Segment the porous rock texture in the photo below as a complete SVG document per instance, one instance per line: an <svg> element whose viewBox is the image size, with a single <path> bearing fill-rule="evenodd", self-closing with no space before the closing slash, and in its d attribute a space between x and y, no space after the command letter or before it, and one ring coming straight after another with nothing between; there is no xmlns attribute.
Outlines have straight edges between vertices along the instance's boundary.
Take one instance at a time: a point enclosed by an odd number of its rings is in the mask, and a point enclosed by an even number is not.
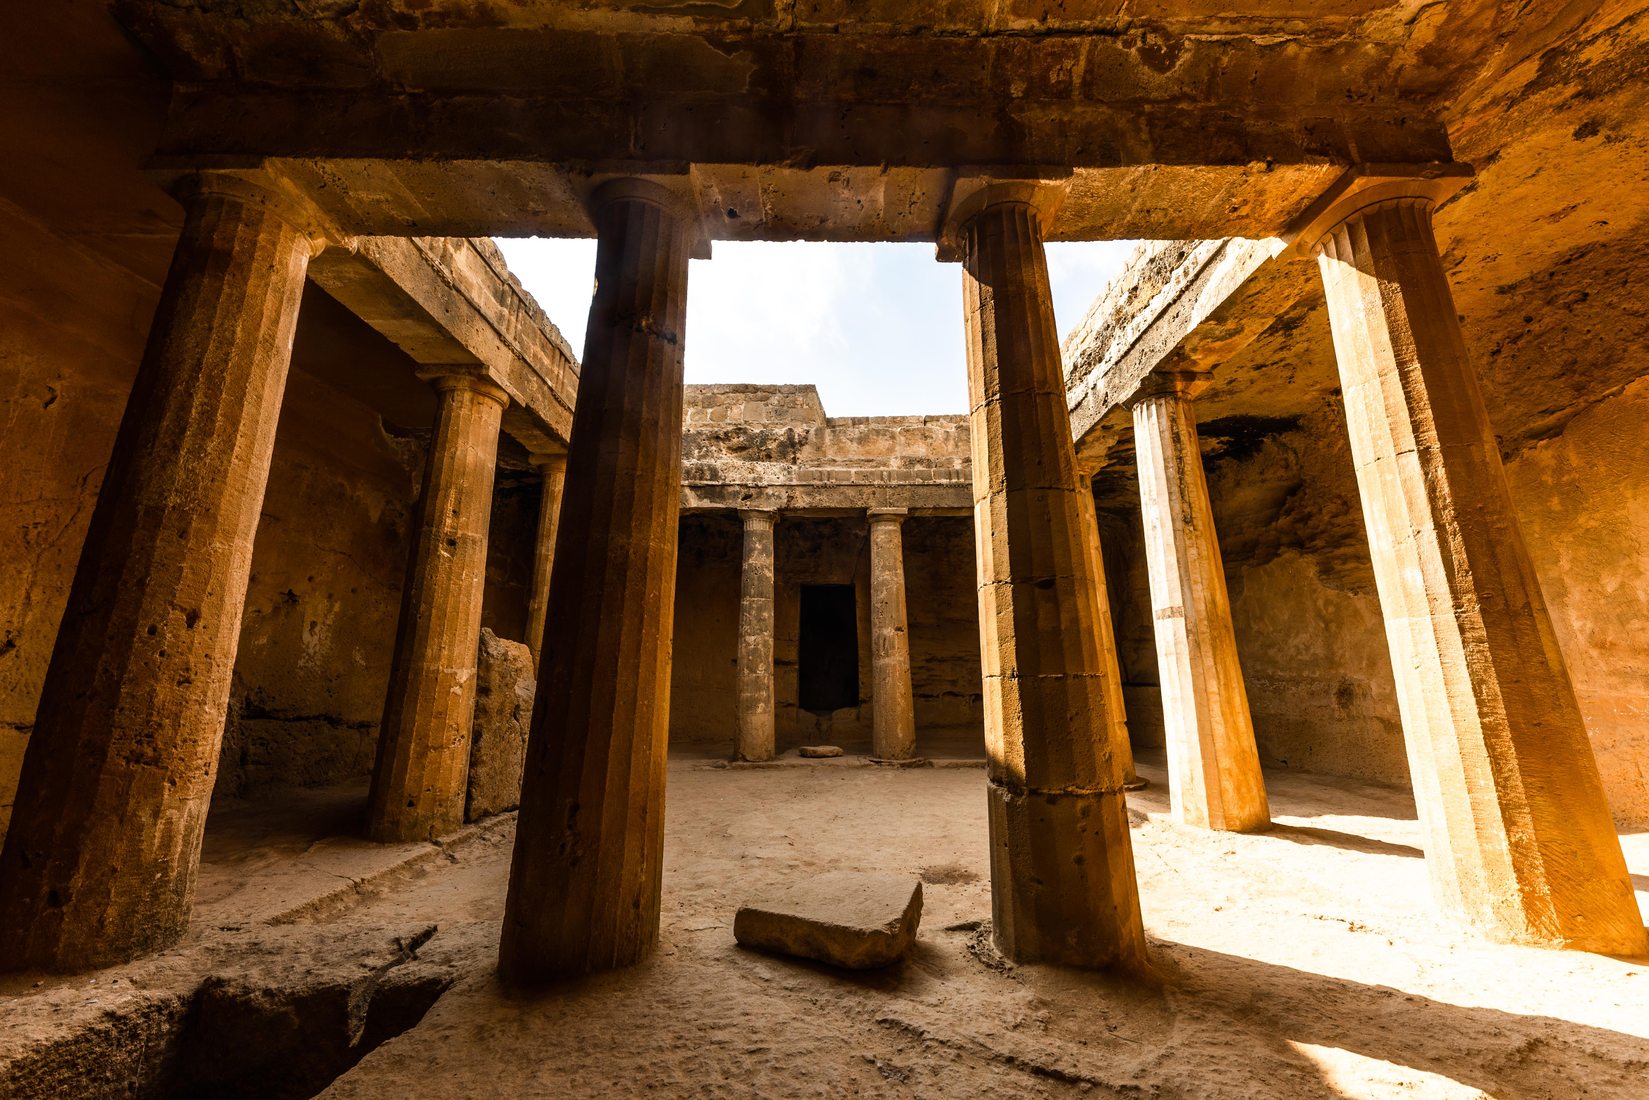
<svg viewBox="0 0 1649 1100"><path fill-rule="evenodd" d="M911 877L871 872L831 871L802 880L777 894L742 905L735 915L734 936L741 945L815 960L852 970L874 969L896 963L915 943L922 910L922 882Z"/></svg>
<svg viewBox="0 0 1649 1100"><path fill-rule="evenodd" d="M535 663L529 646L500 638L489 629L481 629L476 672L476 692L468 775L465 820L472 822L519 806L522 773L536 685Z"/></svg>

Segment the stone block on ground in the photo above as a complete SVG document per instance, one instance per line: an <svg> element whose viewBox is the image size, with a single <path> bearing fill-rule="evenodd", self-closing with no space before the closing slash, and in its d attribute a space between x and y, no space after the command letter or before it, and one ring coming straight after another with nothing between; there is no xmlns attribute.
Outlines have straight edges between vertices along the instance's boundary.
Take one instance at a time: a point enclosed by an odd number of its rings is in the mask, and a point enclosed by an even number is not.
<svg viewBox="0 0 1649 1100"><path fill-rule="evenodd" d="M844 753L841 747L833 745L808 745L798 747L797 752L800 757L817 759L842 757Z"/></svg>
<svg viewBox="0 0 1649 1100"><path fill-rule="evenodd" d="M531 652L526 645L496 637L490 629L482 629L478 654L476 696L466 800L465 820L470 821L516 808L519 802L527 738L530 726L537 677Z"/></svg>
<svg viewBox="0 0 1649 1100"><path fill-rule="evenodd" d="M870 969L886 966L900 959L915 941L921 914L922 892L920 880L910 875L840 871L819 874L738 909L733 932L739 945L811 959L847 969Z"/></svg>

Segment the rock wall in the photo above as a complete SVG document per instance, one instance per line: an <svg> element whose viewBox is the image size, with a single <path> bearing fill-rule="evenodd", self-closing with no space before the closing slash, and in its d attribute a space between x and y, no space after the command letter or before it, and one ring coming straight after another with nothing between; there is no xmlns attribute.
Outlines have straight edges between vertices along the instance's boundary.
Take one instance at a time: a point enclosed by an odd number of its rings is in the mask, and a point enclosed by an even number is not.
<svg viewBox="0 0 1649 1100"><path fill-rule="evenodd" d="M853 753L870 751L872 679L869 642L868 535L863 518L784 517L776 528L775 578L776 748L780 752L809 743L834 743ZM912 517L905 524L907 599L918 751L982 751L983 725L971 521L957 517ZM743 525L735 515L720 513L683 517L677 578L671 723L671 748L730 757L736 717L736 652ZM859 624L860 704L820 716L798 706L800 590L805 583L854 585Z"/></svg>
<svg viewBox="0 0 1649 1100"><path fill-rule="evenodd" d="M1649 463L1649 378L1643 378L1571 419L1560 436L1528 445L1508 462L1508 473L1522 526L1595 750L1613 813L1622 826L1649 827Z"/></svg>

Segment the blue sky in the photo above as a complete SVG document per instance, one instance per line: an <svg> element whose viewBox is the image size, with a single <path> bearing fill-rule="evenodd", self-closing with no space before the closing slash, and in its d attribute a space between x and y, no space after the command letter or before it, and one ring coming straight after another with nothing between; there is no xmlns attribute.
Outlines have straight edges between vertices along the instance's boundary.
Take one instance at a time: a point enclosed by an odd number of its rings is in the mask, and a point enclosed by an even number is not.
<svg viewBox="0 0 1649 1100"><path fill-rule="evenodd" d="M967 411L960 265L936 263L932 244L715 243L712 261L691 261L685 373L688 382L815 383L830 415L941 414ZM595 241L534 238L499 240L510 266L580 354L592 285ZM1047 246L1057 323L1062 337L1080 320L1089 303L1121 268L1133 242L1088 242Z"/></svg>

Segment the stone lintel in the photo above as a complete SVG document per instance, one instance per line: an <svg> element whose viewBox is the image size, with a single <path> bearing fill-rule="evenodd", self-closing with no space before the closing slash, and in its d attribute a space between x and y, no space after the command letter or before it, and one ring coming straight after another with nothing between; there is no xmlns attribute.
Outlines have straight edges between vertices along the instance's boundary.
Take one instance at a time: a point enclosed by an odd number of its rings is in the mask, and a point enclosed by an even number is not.
<svg viewBox="0 0 1649 1100"><path fill-rule="evenodd" d="M486 246L469 240L365 236L350 238L344 246L327 249L310 264L310 277L317 285L418 363L440 365L473 364L509 393L513 405L505 414L503 429L531 452L564 451L569 443L579 363L564 338Z"/></svg>

